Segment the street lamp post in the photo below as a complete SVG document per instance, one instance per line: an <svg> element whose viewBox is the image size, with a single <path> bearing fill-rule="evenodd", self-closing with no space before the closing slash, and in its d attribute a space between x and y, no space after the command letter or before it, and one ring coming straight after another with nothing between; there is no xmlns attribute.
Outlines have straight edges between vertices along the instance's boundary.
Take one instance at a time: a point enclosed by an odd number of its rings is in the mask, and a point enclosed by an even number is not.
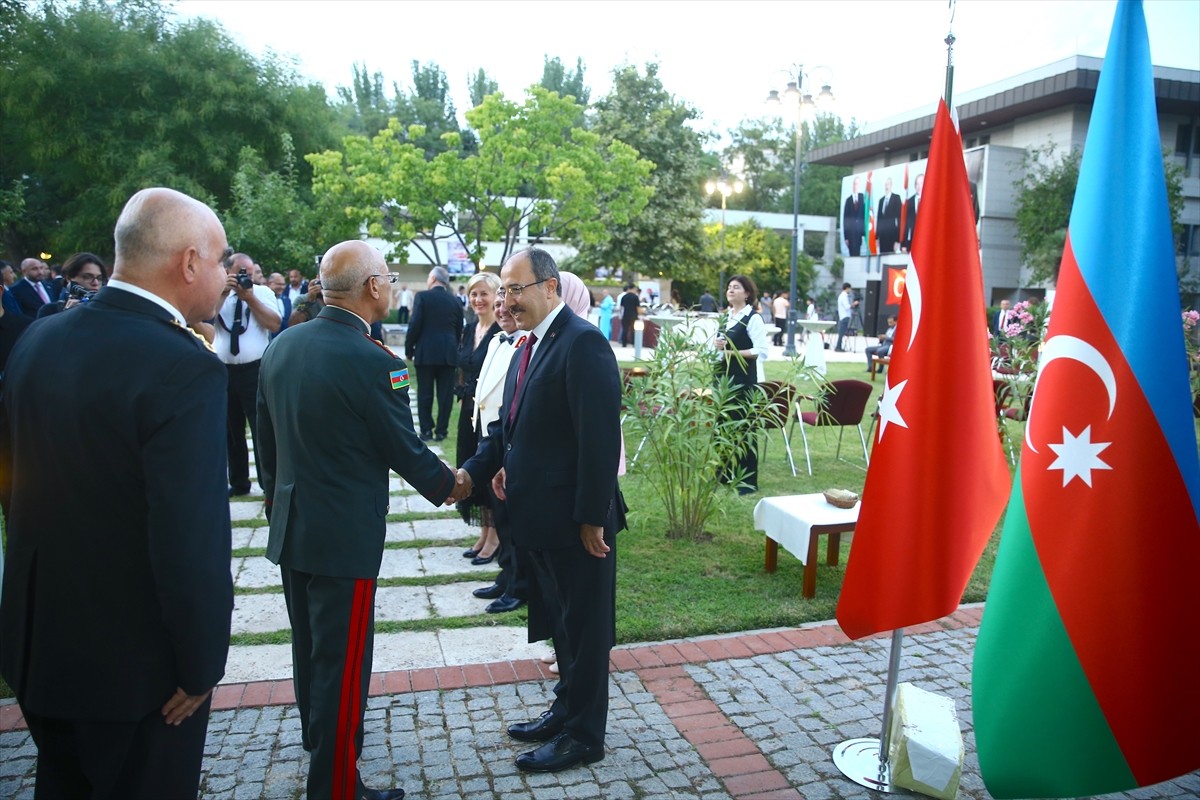
<svg viewBox="0 0 1200 800"><path fill-rule="evenodd" d="M724 177L714 180L709 180L706 184L706 193L710 196L719 192L721 196L720 254L719 273L719 285L717 295L719 308L722 304L719 298L723 296L725 285L725 264L724 260L725 248L725 222L726 206L728 197L735 193L742 193L745 184L740 180L727 181Z"/></svg>
<svg viewBox="0 0 1200 800"><path fill-rule="evenodd" d="M793 227L790 270L789 303L787 323L787 336L784 355L790 357L796 356L795 338L797 299L797 275L800 240L799 214L800 208L799 194L800 186L803 130L806 113L810 113L818 107L810 94L803 94L802 87L807 76L802 65L797 65L795 81L789 81L782 95L795 104L797 112L795 141L793 216ZM830 84L823 84L817 102L824 106L833 100ZM777 90L771 90L766 101L773 105L783 105L783 100Z"/></svg>

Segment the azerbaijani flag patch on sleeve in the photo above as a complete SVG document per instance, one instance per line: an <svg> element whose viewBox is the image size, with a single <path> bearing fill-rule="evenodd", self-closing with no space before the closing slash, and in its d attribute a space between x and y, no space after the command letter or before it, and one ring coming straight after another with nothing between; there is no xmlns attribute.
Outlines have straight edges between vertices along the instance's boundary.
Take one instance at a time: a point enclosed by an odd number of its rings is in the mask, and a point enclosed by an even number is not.
<svg viewBox="0 0 1200 800"><path fill-rule="evenodd" d="M389 372L391 387L394 390L405 388L409 386L409 372L407 368L396 370Z"/></svg>

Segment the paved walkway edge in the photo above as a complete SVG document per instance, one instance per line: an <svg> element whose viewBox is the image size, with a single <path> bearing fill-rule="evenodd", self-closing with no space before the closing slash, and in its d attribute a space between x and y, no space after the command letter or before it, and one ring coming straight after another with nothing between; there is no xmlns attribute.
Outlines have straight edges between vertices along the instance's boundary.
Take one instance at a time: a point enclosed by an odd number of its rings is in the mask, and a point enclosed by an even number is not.
<svg viewBox="0 0 1200 800"><path fill-rule="evenodd" d="M850 644L835 621L807 623L799 627L717 635L656 643L623 645L613 649L610 658L610 672L635 671L644 680L679 677L678 670L662 670L686 664L728 660L822 646ZM538 660L517 660L372 673L369 696L390 695L433 690L445 690L500 685L557 678ZM213 697L212 711L295 704L292 680L280 680L218 685ZM979 626L984 604L964 604L948 617L904 629L907 634L916 634ZM0 732L27 728L16 702L0 706Z"/></svg>

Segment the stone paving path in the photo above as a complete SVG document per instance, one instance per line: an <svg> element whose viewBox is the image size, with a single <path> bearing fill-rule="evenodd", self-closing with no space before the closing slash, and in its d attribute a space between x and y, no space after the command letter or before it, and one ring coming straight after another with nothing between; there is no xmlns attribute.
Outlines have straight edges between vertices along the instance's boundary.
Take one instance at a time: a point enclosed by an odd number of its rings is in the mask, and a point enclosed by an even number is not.
<svg viewBox="0 0 1200 800"><path fill-rule="evenodd" d="M406 787L410 797L437 800L476 798L555 800L673 800L677 798L764 800L880 797L843 777L832 762L832 749L845 739L878 735L889 642L885 636L850 644L834 624L822 623L798 628L617 648L611 656L609 733L604 761L552 775L528 775L515 770L512 758L529 747L508 738L503 728L537 715L548 705L553 679L537 661L507 661L383 673L373 676L360 769L368 785ZM301 799L307 765L288 681L222 687L209 726L201 793L204 800ZM967 606L939 622L908 629L900 678L955 700L964 736L966 756L959 798L990 799L979 775L971 717L970 662L982 607ZM0 797L31 800L35 750L14 706L0 707ZM1200 798L1200 772L1110 798Z"/></svg>

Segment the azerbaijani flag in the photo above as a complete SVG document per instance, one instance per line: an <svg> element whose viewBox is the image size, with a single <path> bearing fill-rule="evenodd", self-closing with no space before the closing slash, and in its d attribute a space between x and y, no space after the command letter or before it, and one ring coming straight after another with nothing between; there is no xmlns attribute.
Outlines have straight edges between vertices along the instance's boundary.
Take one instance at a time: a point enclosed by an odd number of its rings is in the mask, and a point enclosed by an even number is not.
<svg viewBox="0 0 1200 800"><path fill-rule="evenodd" d="M389 372L389 379L391 387L394 390L409 387L409 373L407 367Z"/></svg>
<svg viewBox="0 0 1200 800"><path fill-rule="evenodd" d="M939 101L924 188L921 226L916 232L879 413L879 427L836 614L840 626L851 639L926 622L953 613L1003 511L1010 480L996 426L981 267L961 138L944 103ZM963 323L963 309L973 309L974 324Z"/></svg>
<svg viewBox="0 0 1200 800"><path fill-rule="evenodd" d="M1026 437L974 657L973 711L979 761L986 786L995 797L1063 797L1115 792L1160 782L1200 768L1200 606L1194 585L1200 564L1200 475L1147 31L1141 3L1121 1L1117 11L1086 140L1055 299L1027 424Z"/></svg>
<svg viewBox="0 0 1200 800"><path fill-rule="evenodd" d="M864 209L864 228L867 233L867 239L868 255L874 255L878 254L878 250L873 209L872 184L872 172L868 171L866 178L866 185Z"/></svg>

